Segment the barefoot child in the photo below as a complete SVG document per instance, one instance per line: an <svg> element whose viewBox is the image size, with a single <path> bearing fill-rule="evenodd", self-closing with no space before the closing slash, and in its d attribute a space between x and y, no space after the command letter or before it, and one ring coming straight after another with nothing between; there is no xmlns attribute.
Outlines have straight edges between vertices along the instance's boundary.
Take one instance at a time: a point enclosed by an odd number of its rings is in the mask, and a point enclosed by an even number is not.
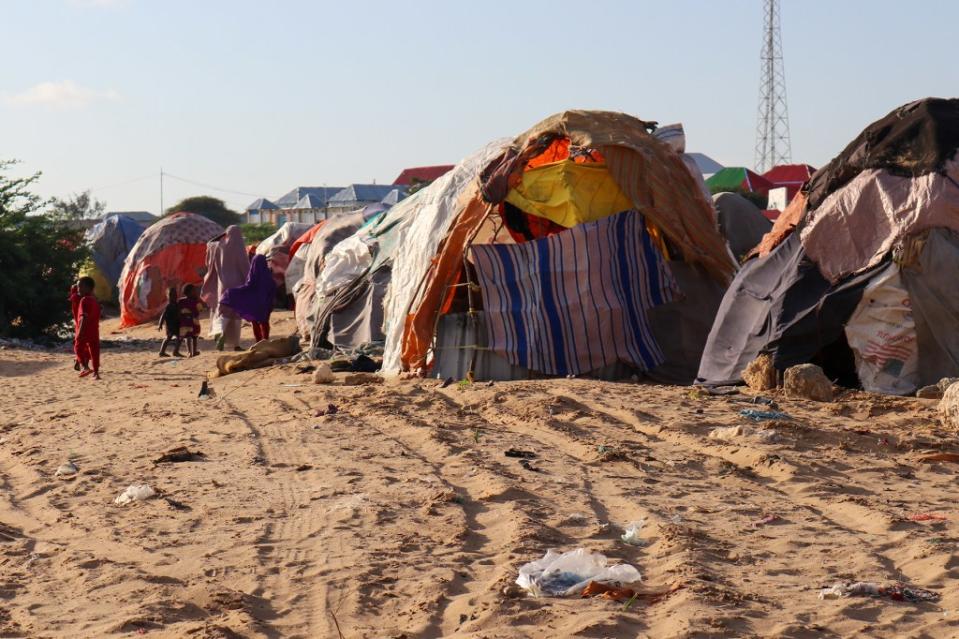
<svg viewBox="0 0 959 639"><path fill-rule="evenodd" d="M100 358L99 354L100 346L99 333L100 307L93 293L95 284L93 279L87 275L79 279L77 283L77 291L80 297L78 312L78 323L76 331L75 346L77 356L84 369L80 373L80 377L85 377L92 374L93 379L100 379L99 370ZM88 369L88 362L93 367Z"/></svg>
<svg viewBox="0 0 959 639"><path fill-rule="evenodd" d="M198 355L198 337L201 330L199 316L201 309L201 303L199 297L199 287L189 283L184 289L184 296L178 302L180 322L180 337L186 340L190 358Z"/></svg>
<svg viewBox="0 0 959 639"><path fill-rule="evenodd" d="M161 357L168 357L166 350L172 344L174 348L173 355L176 357L181 357L180 346L181 342L180 335L180 309L178 305L177 295L177 291L175 287L170 287L168 291L168 303L163 312L159 321L158 330L166 329L166 337L162 343L159 355Z"/></svg>

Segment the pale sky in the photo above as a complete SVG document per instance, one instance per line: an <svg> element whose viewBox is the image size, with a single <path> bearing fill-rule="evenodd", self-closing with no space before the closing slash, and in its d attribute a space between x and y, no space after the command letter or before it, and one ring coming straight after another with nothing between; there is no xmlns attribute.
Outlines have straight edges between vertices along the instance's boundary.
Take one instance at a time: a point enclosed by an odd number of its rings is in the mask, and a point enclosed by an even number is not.
<svg viewBox="0 0 959 639"><path fill-rule="evenodd" d="M570 107L621 110L644 119L685 124L688 150L706 153L726 165L753 165L762 21L762 0L566 1L554 0L389 2L273 0L0 0L0 158L23 160L18 172L44 172L38 190L44 196L64 196L90 188L112 210L159 210L159 171L230 191L225 192L166 178L164 204L191 195L214 194L240 210L258 196L274 198L298 185L343 185L353 182L391 182L403 167L455 162L494 138L516 135L544 117ZM794 161L823 165L866 125L904 102L931 95L954 96L959 86L954 44L959 4L951 0L782 0L782 31Z"/></svg>

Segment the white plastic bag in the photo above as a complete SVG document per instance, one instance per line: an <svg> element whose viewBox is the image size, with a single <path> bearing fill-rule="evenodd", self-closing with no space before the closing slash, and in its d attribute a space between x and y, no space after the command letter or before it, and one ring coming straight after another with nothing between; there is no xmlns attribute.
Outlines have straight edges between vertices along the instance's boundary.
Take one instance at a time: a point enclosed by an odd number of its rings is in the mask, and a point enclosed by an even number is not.
<svg viewBox="0 0 959 639"><path fill-rule="evenodd" d="M115 504L121 506L126 505L135 501L142 501L153 497L156 493L149 485L143 484L134 484L129 487L115 499Z"/></svg>
<svg viewBox="0 0 959 639"><path fill-rule="evenodd" d="M627 563L608 567L608 559L603 555L580 548L563 554L550 548L543 558L526 564L520 568L516 583L535 596L561 596L575 594L582 590L590 581L612 584L626 584L641 581L641 575L637 569Z"/></svg>
<svg viewBox="0 0 959 639"><path fill-rule="evenodd" d="M621 537L622 541L628 544L637 546L644 545L645 541L640 536L641 529L645 524L645 519L640 519L629 524L625 529L624 533Z"/></svg>
<svg viewBox="0 0 959 639"><path fill-rule="evenodd" d="M891 264L871 281L864 290L859 304L846 325L845 332L849 345L854 352L857 372L864 389L868 391L899 395L911 395L918 388L918 347L915 324L909 295L902 282L897 264Z"/></svg>

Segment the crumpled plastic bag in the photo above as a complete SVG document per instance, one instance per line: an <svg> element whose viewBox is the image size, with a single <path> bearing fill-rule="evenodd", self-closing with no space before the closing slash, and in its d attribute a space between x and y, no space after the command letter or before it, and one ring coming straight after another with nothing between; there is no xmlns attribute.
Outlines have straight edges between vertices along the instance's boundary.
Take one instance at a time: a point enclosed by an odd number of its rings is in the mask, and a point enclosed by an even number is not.
<svg viewBox="0 0 959 639"><path fill-rule="evenodd" d="M644 545L645 541L640 536L641 530L645 523L645 518L631 523L625 528L624 533L621 537L622 541L628 544L638 546Z"/></svg>
<svg viewBox="0 0 959 639"><path fill-rule="evenodd" d="M534 596L566 596L580 593L590 581L602 583L627 584L641 581L641 575L636 568L628 564L609 566L607 556L580 548L563 554L553 549L548 550L543 558L523 565L515 582Z"/></svg>
<svg viewBox="0 0 959 639"><path fill-rule="evenodd" d="M135 484L130 486L114 500L115 504L121 506L126 505L135 501L143 501L151 498L157 493L149 485L143 484Z"/></svg>

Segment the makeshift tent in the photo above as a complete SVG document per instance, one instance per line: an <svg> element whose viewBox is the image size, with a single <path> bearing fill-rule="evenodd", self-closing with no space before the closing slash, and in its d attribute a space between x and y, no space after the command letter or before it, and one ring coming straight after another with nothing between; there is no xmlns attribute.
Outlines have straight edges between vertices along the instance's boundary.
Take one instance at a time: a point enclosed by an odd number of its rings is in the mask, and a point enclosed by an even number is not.
<svg viewBox="0 0 959 639"><path fill-rule="evenodd" d="M713 196L713 202L717 212L717 219L720 231L728 244L730 250L737 261L742 260L762 240L763 236L771 230L772 224L755 205L748 200L736 193L728 192L721 192Z"/></svg>
<svg viewBox="0 0 959 639"><path fill-rule="evenodd" d="M745 366L761 353L770 353L778 370L809 361L821 364L831 378L872 391L904 394L948 376L959 376L959 305L959 285L954 274L959 264L959 165L954 158L959 145L959 100L927 99L905 105L865 129L842 153L814 175L806 189L796 197L758 247L757 257L742 268L727 292L709 336L698 377L706 383L729 383L739 379Z"/></svg>
<svg viewBox="0 0 959 639"><path fill-rule="evenodd" d="M427 186L405 199L340 243L331 251L317 279L317 310L311 334L314 350L329 345L345 350L355 349L365 344L384 342L384 328L398 340L402 337L403 317L420 281L445 234L458 207L462 193L474 184L479 172L506 147L507 140L500 140L488 145ZM390 354L398 358L398 348Z"/></svg>
<svg viewBox="0 0 959 639"><path fill-rule="evenodd" d="M161 313L167 302L168 287L175 287L180 291L185 284L202 284L206 266L206 245L208 241L224 233L224 229L208 219L194 214L182 212L167 216L145 230L126 258L120 280L121 328L131 327L154 319Z"/></svg>
<svg viewBox="0 0 959 639"><path fill-rule="evenodd" d="M737 191L754 192L764 195L775 186L768 180L745 167L728 167L720 170L706 179L706 185L712 192L725 191Z"/></svg>
<svg viewBox="0 0 959 639"><path fill-rule="evenodd" d="M82 273L92 276L98 284L97 296L102 302L114 298L114 290L120 280L120 276L127 256L144 230L140 224L131 218L121 215L110 215L88 230L85 237L90 249L93 266Z"/></svg>
<svg viewBox="0 0 959 639"><path fill-rule="evenodd" d="M293 293L297 285L304 275L308 249L303 247L309 245L315 236L325 224L325 220L316 224L294 241L289 250L289 263L285 275L285 285L288 292ZM302 254L300 251L302 247Z"/></svg>
<svg viewBox="0 0 959 639"><path fill-rule="evenodd" d="M255 253L266 257L278 288L285 291L285 275L289 262L289 251L295 241L311 228L310 224L286 222L273 234L258 243Z"/></svg>
<svg viewBox="0 0 959 639"><path fill-rule="evenodd" d="M419 370L431 367L434 341L442 346L438 358L470 350L465 372L476 372L474 364L492 348L510 363L503 369L509 378L561 371L584 372L584 366L608 369L626 363L653 376L676 381L692 382L712 316L735 265L716 227L713 210L677 149L651 135L654 125L617 112L569 111L550 117L523 134L483 169L478 183L468 184L444 227L448 229L428 262L409 302L387 311L385 321L389 329L384 358L384 371ZM564 360L564 367L523 360L524 341L506 338L522 328L528 336L535 327L539 348L550 348L550 361ZM458 312L466 312L474 326L457 337L437 333ZM657 346L661 356L624 355L618 344L624 342ZM539 304L529 295L493 300L493 295L521 294L523 282L544 293ZM583 287L604 272L611 291L600 300L594 287ZM513 238L523 248L506 254L496 247ZM597 350L596 357L583 355L590 349ZM617 230L629 232L627 237L616 236ZM576 334L585 327L596 333ZM402 339L396 328L402 322Z"/></svg>
<svg viewBox="0 0 959 639"><path fill-rule="evenodd" d="M807 164L785 164L783 165L778 165L763 173L762 177L769 181L775 189L781 187L786 188L787 196L787 200L791 200L811 178L815 172L815 168Z"/></svg>

